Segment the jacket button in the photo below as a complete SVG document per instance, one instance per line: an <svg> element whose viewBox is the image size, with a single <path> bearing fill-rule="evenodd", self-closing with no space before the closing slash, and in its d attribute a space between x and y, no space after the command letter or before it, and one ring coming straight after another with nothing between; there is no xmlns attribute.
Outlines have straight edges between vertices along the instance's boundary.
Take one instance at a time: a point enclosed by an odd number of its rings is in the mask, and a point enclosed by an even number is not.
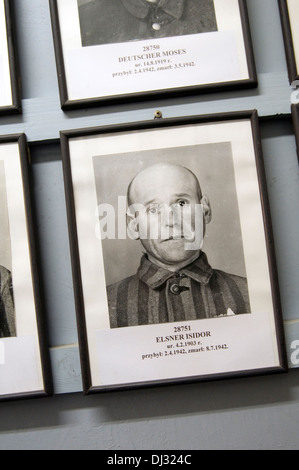
<svg viewBox="0 0 299 470"><path fill-rule="evenodd" d="M180 294L181 290L179 285L175 284L173 284L170 286L170 290L172 294L176 295Z"/></svg>
<svg viewBox="0 0 299 470"><path fill-rule="evenodd" d="M153 25L152 23L152 27L155 31L159 31L161 29L161 25L158 23L154 23Z"/></svg>

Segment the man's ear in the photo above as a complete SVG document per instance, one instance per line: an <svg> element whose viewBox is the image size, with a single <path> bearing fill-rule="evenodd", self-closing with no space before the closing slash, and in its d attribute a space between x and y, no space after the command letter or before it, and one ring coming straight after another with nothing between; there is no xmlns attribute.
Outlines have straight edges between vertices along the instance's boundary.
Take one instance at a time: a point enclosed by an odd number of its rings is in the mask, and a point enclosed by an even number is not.
<svg viewBox="0 0 299 470"><path fill-rule="evenodd" d="M209 200L207 196L205 195L203 195L201 201L200 201L202 205L203 209L204 220L206 224L210 223L210 222L212 218L212 212Z"/></svg>
<svg viewBox="0 0 299 470"><path fill-rule="evenodd" d="M126 215L127 215L126 220L127 218L127 232L130 238L134 240L138 240L140 238L139 231L139 225L136 217L133 215L128 211Z"/></svg>

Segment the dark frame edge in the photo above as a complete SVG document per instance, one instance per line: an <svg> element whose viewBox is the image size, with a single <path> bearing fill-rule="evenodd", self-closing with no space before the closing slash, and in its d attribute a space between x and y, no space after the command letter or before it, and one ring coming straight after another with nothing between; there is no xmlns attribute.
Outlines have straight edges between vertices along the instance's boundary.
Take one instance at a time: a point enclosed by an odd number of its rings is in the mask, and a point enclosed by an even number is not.
<svg viewBox="0 0 299 470"><path fill-rule="evenodd" d="M272 298L274 310L274 319L276 331L276 338L281 370L283 372L289 372L286 348L282 310L279 283L278 272L276 260L276 256L271 213L267 185L262 146L259 123L258 111L255 111L252 115L251 123L252 122L253 141L255 150L256 162L256 166L258 174L258 180L259 184L265 236L268 260L270 280L272 292Z"/></svg>
<svg viewBox="0 0 299 470"><path fill-rule="evenodd" d="M125 392L125 391L165 387L170 386L183 385L198 384L208 382L216 382L226 380L236 380L245 378L283 374L287 373L288 371L282 367L278 366L265 369L255 369L242 371L223 373L201 376L177 378L153 381L114 385L110 386L98 386L90 387L88 391L84 394L88 395L92 395L104 393L119 392Z"/></svg>
<svg viewBox="0 0 299 470"><path fill-rule="evenodd" d="M254 51L251 32L250 25L249 16L248 11L247 0L239 0L240 13L243 31L243 36L246 54L248 70L249 74L249 80L251 83L251 88L258 87L258 78L255 61L254 55Z"/></svg>
<svg viewBox="0 0 299 470"><path fill-rule="evenodd" d="M299 79L299 73L295 58L295 54L294 50L289 13L288 9L287 0L278 0L279 9L282 28L282 32L285 50L286 62L287 62L288 76L290 84Z"/></svg>
<svg viewBox="0 0 299 470"><path fill-rule="evenodd" d="M60 144L62 157L63 175L66 204L67 218L69 237L69 244L71 259L72 278L73 282L76 316L79 345L79 352L81 367L82 382L83 388L83 393L87 394L91 386L91 374L89 357L88 350L87 331L85 317L85 313L81 275L80 259L79 254L77 232L77 225L75 216L75 212L73 188L71 173L70 157L68 143L68 132L60 131Z"/></svg>
<svg viewBox="0 0 299 470"><path fill-rule="evenodd" d="M181 116L149 120L128 122L108 125L88 127L89 128L82 128L61 130L60 134L61 138L60 140L78 137L84 137L109 133L120 132L126 132L132 130L140 130L156 128L170 127L180 125L214 122L250 118L255 111L256 110L243 110L241 111L236 111L224 112L209 114Z"/></svg>
<svg viewBox="0 0 299 470"><path fill-rule="evenodd" d="M55 58L57 73L57 78L59 90L61 109L63 110L67 108L68 98L66 76L64 62L62 42L61 38L60 25L58 10L57 0L49 0L50 15L52 30L52 35L54 47Z"/></svg>
<svg viewBox="0 0 299 470"><path fill-rule="evenodd" d="M34 222L35 219L32 190L32 175L30 169L31 162L30 151L25 134L21 134L19 139L21 163L21 167L23 182L23 190L26 215L28 241L30 253L31 270L33 282L34 296L36 307L36 316L41 356L41 361L43 376L45 394L49 396L53 395L53 383L50 358L46 320L41 313L43 310L43 294L42 285L38 274L40 270L39 267L39 258L36 241L37 239L36 226Z"/></svg>
<svg viewBox="0 0 299 470"><path fill-rule="evenodd" d="M257 80L251 78L243 81L239 80L232 82L224 82L220 84L197 85L188 87L145 92L141 92L122 95L115 95L107 97L100 97L78 100L61 99L62 103L62 110L66 112L80 109L100 107L103 106L123 104L128 104L153 101L159 99L159 100L172 99L176 97L182 98L189 97L199 98L208 94L217 93L232 92L238 90L247 90L256 88L258 84Z"/></svg>

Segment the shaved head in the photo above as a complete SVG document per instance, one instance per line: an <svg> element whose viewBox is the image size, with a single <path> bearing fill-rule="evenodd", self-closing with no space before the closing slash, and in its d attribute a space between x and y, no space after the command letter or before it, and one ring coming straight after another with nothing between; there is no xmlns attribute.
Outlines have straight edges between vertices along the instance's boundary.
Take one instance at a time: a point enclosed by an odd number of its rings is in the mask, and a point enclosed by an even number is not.
<svg viewBox="0 0 299 470"><path fill-rule="evenodd" d="M177 164L167 163L158 163L141 170L132 180L128 187L127 196L129 206L136 203L141 203L142 201L138 200L138 195L145 186L151 186L154 190L154 187L158 188L159 185L166 186L168 181L176 181L179 186L179 182L186 184L186 188L190 184L194 187L199 200L200 201L202 197L202 191L198 179L192 171L185 167Z"/></svg>

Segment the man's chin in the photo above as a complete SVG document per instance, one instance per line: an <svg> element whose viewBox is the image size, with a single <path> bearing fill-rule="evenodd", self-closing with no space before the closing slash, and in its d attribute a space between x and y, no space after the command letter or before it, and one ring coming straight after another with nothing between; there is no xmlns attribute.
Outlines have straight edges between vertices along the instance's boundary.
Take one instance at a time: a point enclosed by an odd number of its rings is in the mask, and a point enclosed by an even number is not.
<svg viewBox="0 0 299 470"><path fill-rule="evenodd" d="M183 251L181 250L176 251L174 245L171 245L173 249L166 253L164 251L164 253L160 255L160 260L167 265L179 265L183 263L183 264L187 265L193 262L195 258L199 255L199 251L189 251L184 249Z"/></svg>
<svg viewBox="0 0 299 470"><path fill-rule="evenodd" d="M179 269L181 265L186 266L191 263L199 256L200 250L195 247L191 247L194 249L188 249L188 243L186 238L168 238L163 241L161 240L153 245L155 246L148 246L148 244L142 244L147 253L149 260L158 265L164 267L168 269L171 267Z"/></svg>

